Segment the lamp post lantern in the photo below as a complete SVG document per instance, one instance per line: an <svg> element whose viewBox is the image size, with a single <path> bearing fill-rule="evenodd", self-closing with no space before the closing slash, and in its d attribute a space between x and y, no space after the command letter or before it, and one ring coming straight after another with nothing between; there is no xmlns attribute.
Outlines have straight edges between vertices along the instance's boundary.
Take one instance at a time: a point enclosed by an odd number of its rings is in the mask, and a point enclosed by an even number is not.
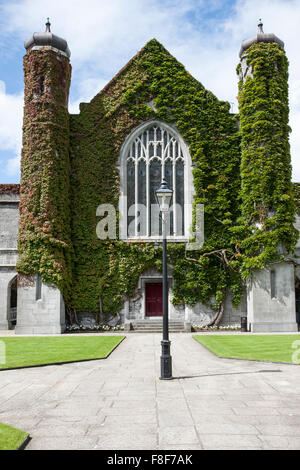
<svg viewBox="0 0 300 470"><path fill-rule="evenodd" d="M161 360L161 380L168 380L172 379L172 359L170 353L169 329L168 324L168 287L167 264L167 253L166 230L166 215L169 211L173 191L168 188L166 180L163 178L160 188L156 191L156 195L161 213L162 213L162 228L163 250L163 338L161 342L162 349Z"/></svg>

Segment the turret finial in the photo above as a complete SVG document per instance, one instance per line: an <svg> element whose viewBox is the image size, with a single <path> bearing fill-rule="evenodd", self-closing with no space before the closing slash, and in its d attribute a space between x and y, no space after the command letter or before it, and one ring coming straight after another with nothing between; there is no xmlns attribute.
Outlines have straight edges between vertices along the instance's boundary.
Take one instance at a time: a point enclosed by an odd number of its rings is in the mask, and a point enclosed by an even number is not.
<svg viewBox="0 0 300 470"><path fill-rule="evenodd" d="M49 18L47 18L47 22L45 23L46 29L44 32L36 32L29 38L25 41L24 46L26 51L30 51L33 47L36 49L45 48L46 46L51 48L57 52L64 54L69 59L71 54L66 40L56 35L51 32L51 24Z"/></svg>
<svg viewBox="0 0 300 470"><path fill-rule="evenodd" d="M275 34L271 33L268 34L264 33L262 20L260 17L258 24L258 29L257 34L253 37L250 38L243 41L242 44L239 55L241 57L249 47L253 44L257 44L261 42L266 43L277 43L280 47L284 49L284 42L278 38Z"/></svg>
<svg viewBox="0 0 300 470"><path fill-rule="evenodd" d="M50 32L49 33L51 32L50 28L51 24L49 20L49 18L47 18L47 21L45 25L46 25L46 32Z"/></svg>

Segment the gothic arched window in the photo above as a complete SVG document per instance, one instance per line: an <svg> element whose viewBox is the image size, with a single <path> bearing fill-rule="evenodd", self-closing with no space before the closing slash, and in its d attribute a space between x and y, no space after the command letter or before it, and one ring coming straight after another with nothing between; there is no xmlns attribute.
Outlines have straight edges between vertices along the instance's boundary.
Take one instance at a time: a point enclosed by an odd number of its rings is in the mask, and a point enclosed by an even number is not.
<svg viewBox="0 0 300 470"><path fill-rule="evenodd" d="M187 148L182 139L173 127L157 121L153 121L140 126L126 139L121 152L121 197L120 204L121 226L121 239L131 239L146 240L159 238L162 234L161 221L155 193L161 183L162 178L166 178L169 188L174 191L167 223L167 231L169 238L176 240L188 240L188 226L191 221L191 190L192 184L190 159Z"/></svg>

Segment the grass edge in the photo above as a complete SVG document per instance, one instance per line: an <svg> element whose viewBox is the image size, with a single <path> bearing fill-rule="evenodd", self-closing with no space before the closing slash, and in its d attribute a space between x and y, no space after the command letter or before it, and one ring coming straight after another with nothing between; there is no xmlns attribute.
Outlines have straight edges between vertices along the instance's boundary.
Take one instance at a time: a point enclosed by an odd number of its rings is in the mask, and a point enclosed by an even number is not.
<svg viewBox="0 0 300 470"><path fill-rule="evenodd" d="M248 361L261 363L278 364L295 366L299 366L300 364L296 364L291 362L289 362L272 361L266 360L252 359L236 357L224 356L220 356L215 353L211 350L205 345L198 341L195 337L196 336L201 336L199 335L193 335L192 337L196 342L202 346L210 353L216 357L220 359L225 359L241 361Z"/></svg>
<svg viewBox="0 0 300 470"><path fill-rule="evenodd" d="M0 374L2 370L3 371L14 370L19 370L31 368L44 367L56 365L60 365L76 363L92 361L100 360L104 360L108 358L113 351L125 340L126 336L127 335L121 335L123 336L121 340L109 351L105 357L97 358L82 359L69 361L54 362L50 363L40 364L31 365L14 367L6 368L0 368Z"/></svg>

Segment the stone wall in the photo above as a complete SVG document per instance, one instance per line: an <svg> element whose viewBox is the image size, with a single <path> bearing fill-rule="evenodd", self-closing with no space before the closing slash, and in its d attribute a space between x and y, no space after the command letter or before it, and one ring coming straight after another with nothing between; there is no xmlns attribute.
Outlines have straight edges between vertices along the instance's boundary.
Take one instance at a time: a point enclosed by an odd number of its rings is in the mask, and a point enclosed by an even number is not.
<svg viewBox="0 0 300 470"><path fill-rule="evenodd" d="M0 190L0 249L17 249L18 226L19 222L19 212L18 208L19 202L19 195L13 192L3 193L2 194ZM1 258L0 259L0 265L3 264ZM0 189L1 191L1 184Z"/></svg>
<svg viewBox="0 0 300 470"><path fill-rule="evenodd" d="M248 312L248 327L252 332L299 331L296 322L295 299L295 275L293 263L283 262L271 264L267 269L254 271L248 286L247 294Z"/></svg>
<svg viewBox="0 0 300 470"><path fill-rule="evenodd" d="M212 320L217 313L208 306L203 304L199 303L192 307L187 305L174 306L171 301L172 299L172 286L173 282L172 275L172 267L168 266L169 284L169 316L170 320L190 323L195 326L204 326ZM143 273L139 280L135 296L130 299L125 301L123 309L120 312L122 323L127 321L141 321L145 319L145 286L146 282L153 282L157 281L162 282L162 275L154 269L149 269ZM241 316L247 316L247 312L246 291L242 297L239 307L235 308L232 303L232 296L230 292L225 302L224 313L220 325L225 326L241 325Z"/></svg>
<svg viewBox="0 0 300 470"><path fill-rule="evenodd" d="M241 322L241 317L247 316L247 312L246 291L241 299L239 306L235 308L232 303L232 294L230 293L228 294L225 302L224 311L222 318L219 324L221 326L240 326ZM216 314L217 313L206 305L198 303L193 307L186 306L185 311L186 321L190 321L192 325L201 327L206 325L213 319Z"/></svg>
<svg viewBox="0 0 300 470"><path fill-rule="evenodd" d="M298 214L296 214L294 226L300 233L300 215ZM296 250L299 249L300 249L300 238L299 236L298 241L296 245Z"/></svg>
<svg viewBox="0 0 300 470"><path fill-rule="evenodd" d="M19 185L0 185L0 329L8 329L10 325L9 321L10 315L10 286L17 274L15 270L15 267L17 259L17 240L18 234L19 212L18 208L19 204Z"/></svg>
<svg viewBox="0 0 300 470"><path fill-rule="evenodd" d="M44 283L41 284L40 298L37 298L37 275L23 277L19 280L18 291L18 312L17 317L16 334L61 334L65 329L65 308L62 296L58 288Z"/></svg>
<svg viewBox="0 0 300 470"><path fill-rule="evenodd" d="M270 271L266 270L256 273L249 288L248 299L250 308L248 322L253 331L295 331L294 273L292 265L278 263L272 268L276 273L277 293L272 299L271 290ZM18 255L17 244L19 215L18 206L19 202L18 185L0 185L0 329L9 329L10 301L10 286L17 274L15 267ZM18 288L18 315L16 332L21 334L38 333L59 333L63 331L65 326L63 298L57 288L43 284L42 289L43 294L42 299L36 301L36 287L34 279L32 286ZM161 280L161 274L154 270L148 270L140 278L136 296L125 302L124 307L120 312L121 321L144 319L144 308L145 296L144 289L146 281ZM176 307L169 303L170 319L175 320L187 321L195 325L202 326L211 320L216 313L209 307L199 303L193 307L183 306ZM247 305L245 292L238 308L233 307L231 293L227 298L223 315L220 325L240 325L241 317L247 315ZM95 319L95 314L81 313L79 320L84 326L93 326ZM300 280L300 258L295 257L296 269L296 276ZM300 231L300 216L296 216L295 227ZM294 253L300 257L300 238ZM169 266L169 273L170 289L172 285L172 270ZM115 318L109 318L109 324L115 324ZM261 312L253 317L254 307L256 312ZM170 302L172 297L170 290Z"/></svg>

